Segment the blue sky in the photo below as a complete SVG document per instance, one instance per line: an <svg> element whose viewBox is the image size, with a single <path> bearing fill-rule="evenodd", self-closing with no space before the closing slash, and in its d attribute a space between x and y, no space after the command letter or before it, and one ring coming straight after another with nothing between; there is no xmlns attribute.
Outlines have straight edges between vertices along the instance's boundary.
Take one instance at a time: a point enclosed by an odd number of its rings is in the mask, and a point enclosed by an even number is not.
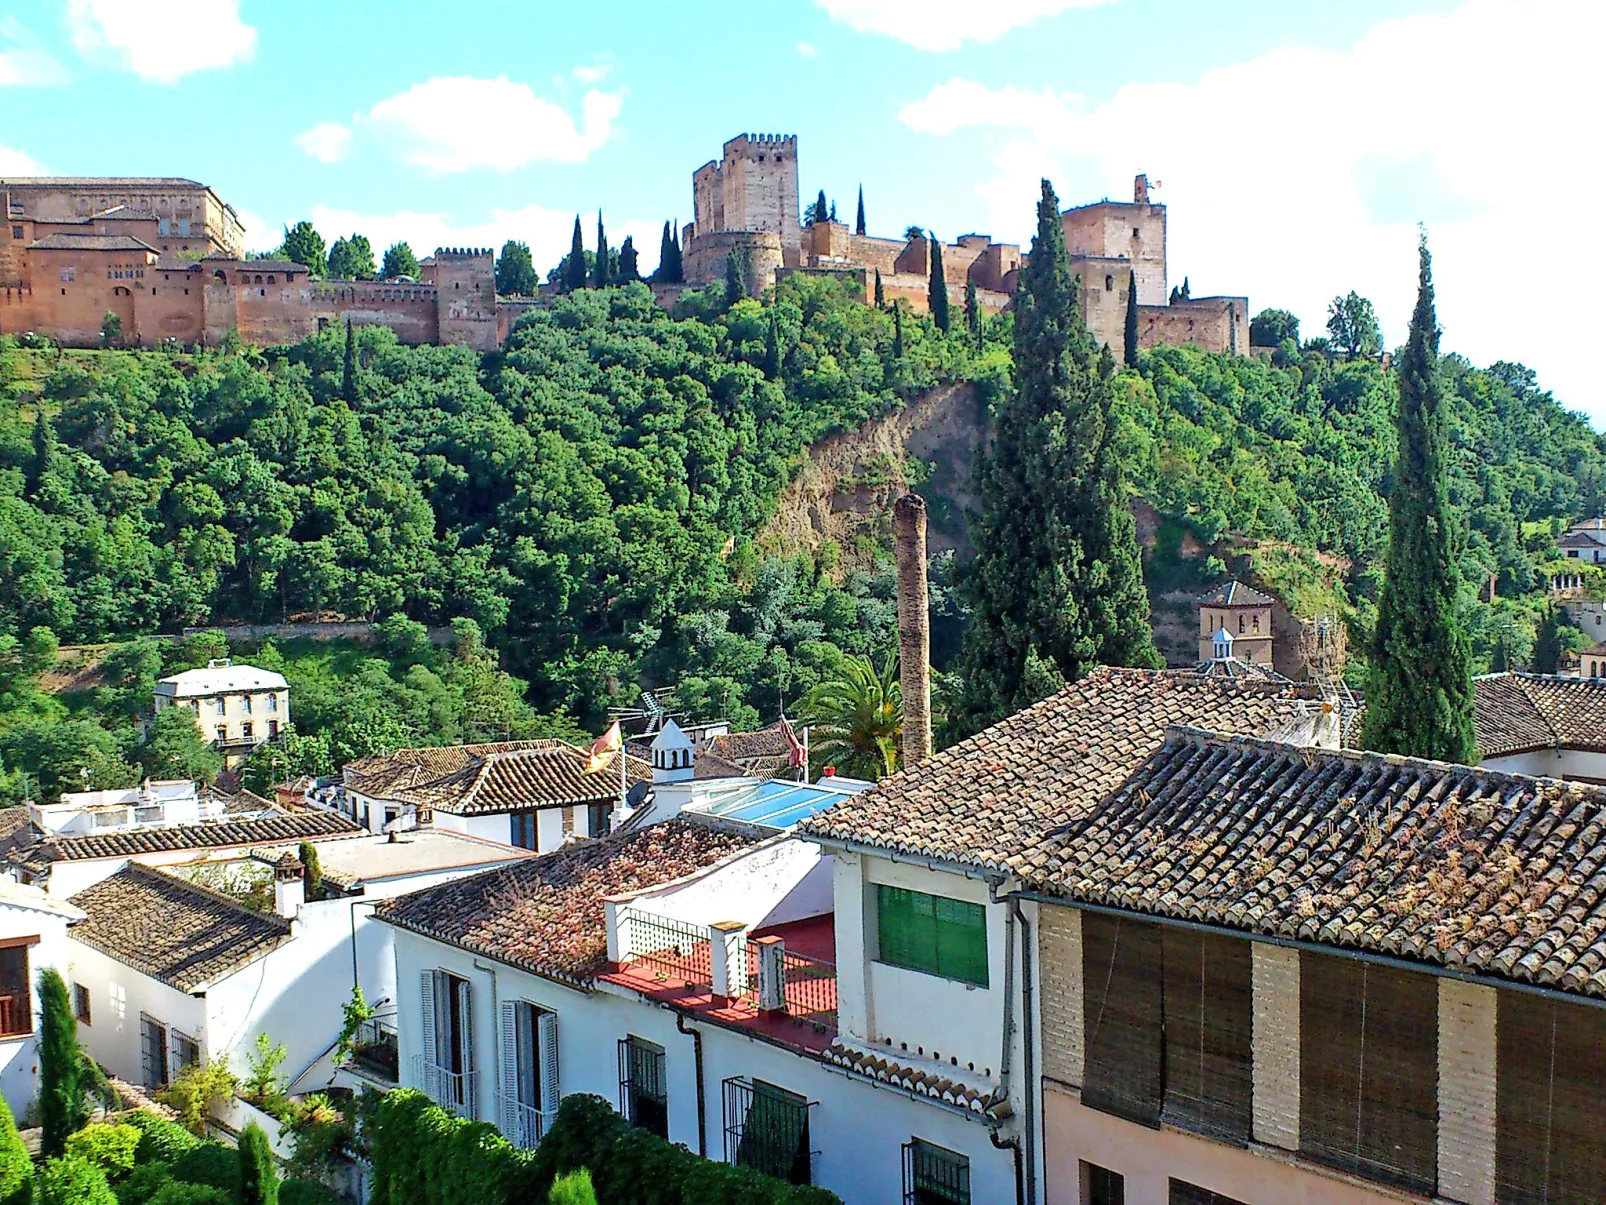
<svg viewBox="0 0 1606 1205"><path fill-rule="evenodd" d="M1173 282L1291 309L1317 334L1331 296L1355 288L1375 301L1389 341L1401 339L1413 296L1415 223L1426 221L1435 252L1445 346L1480 362L1520 358L1567 403L1606 424L1592 344L1556 311L1606 279L1606 246L1591 208L1600 177L1601 82L1593 56L1606 35L1606 2L1584 0L800 0L563 4L518 0L328 4L294 0L8 0L0 20L0 174L178 174L208 181L248 219L256 247L272 246L283 223L313 216L328 239L358 229L380 246L404 237L422 254L437 244L529 240L543 269L565 250L574 213L604 208L612 242L634 232L650 264L664 218L690 218L690 172L741 130L797 133L804 200L823 187L847 217L862 182L872 232L895 234L914 222L948 237L976 229L1010 241L1029 237L1037 178L1049 174L1065 204L1129 195L1133 173L1147 171L1168 207Z"/></svg>

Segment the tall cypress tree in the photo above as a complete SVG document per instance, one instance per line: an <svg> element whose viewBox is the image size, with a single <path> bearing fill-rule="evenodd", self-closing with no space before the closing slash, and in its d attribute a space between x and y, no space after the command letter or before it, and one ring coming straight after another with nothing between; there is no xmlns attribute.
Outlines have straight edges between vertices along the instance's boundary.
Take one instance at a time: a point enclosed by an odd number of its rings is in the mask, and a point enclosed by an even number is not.
<svg viewBox="0 0 1606 1205"><path fill-rule="evenodd" d="M881 271L877 267L874 277L874 303L877 309L881 309L885 308L885 297Z"/></svg>
<svg viewBox="0 0 1606 1205"><path fill-rule="evenodd" d="M727 310L746 296L745 265L736 252L732 251L727 254L725 268L724 290L725 304Z"/></svg>
<svg viewBox="0 0 1606 1205"><path fill-rule="evenodd" d="M627 236L619 249L616 283L628 283L640 279L638 264L638 255L633 243L633 236Z"/></svg>
<svg viewBox="0 0 1606 1205"><path fill-rule="evenodd" d="M779 379L781 367L780 338L775 310L771 307L767 332L764 370L766 378L772 381Z"/></svg>
<svg viewBox="0 0 1606 1205"><path fill-rule="evenodd" d="M587 275L580 218L577 213L574 223L570 252L565 264L564 280L567 291L573 291L586 287Z"/></svg>
<svg viewBox="0 0 1606 1205"><path fill-rule="evenodd" d="M666 283L674 283L671 277L673 252L669 221L665 220L662 232L658 267L654 272L652 278L655 282Z"/></svg>
<svg viewBox="0 0 1606 1205"><path fill-rule="evenodd" d="M828 210L828 203L823 189L821 189L818 194L815 206L813 220L815 222L823 222L827 220Z"/></svg>
<svg viewBox="0 0 1606 1205"><path fill-rule="evenodd" d="M75 1016L72 1009L67 986L59 971L52 967L41 972L37 980L41 1014L38 1048L40 1084L39 1113L41 1128L41 1153L47 1159L60 1157L64 1152L66 1138L82 1126L84 1089L81 1077L83 1058L77 1041Z"/></svg>
<svg viewBox="0 0 1606 1205"><path fill-rule="evenodd" d="M978 460L976 485L983 505L975 530L978 554L964 578L974 609L963 655L964 681L960 726L972 732L1074 680L1098 663L1159 665L1148 626L1149 608L1142 586L1139 556L1112 426L1108 359L1097 361L1068 259L1057 198L1045 179L1038 209L1038 228L1014 298L1015 389L994 405L992 446Z"/></svg>
<svg viewBox="0 0 1606 1205"><path fill-rule="evenodd" d="M858 190L857 209L855 227L855 234L862 236L866 234L866 227L863 192L862 183Z"/></svg>
<svg viewBox="0 0 1606 1205"><path fill-rule="evenodd" d="M348 316L346 325L341 397L349 405L355 405L357 400L356 369L356 357L353 324Z"/></svg>
<svg viewBox="0 0 1606 1205"><path fill-rule="evenodd" d="M237 1199L241 1205L277 1205L279 1197L279 1179L270 1146L263 1130L254 1121L249 1123L241 1134L237 1147L238 1189Z"/></svg>
<svg viewBox="0 0 1606 1205"><path fill-rule="evenodd" d="M1124 345L1124 362L1127 367L1137 368L1139 362L1138 357L1139 330L1138 293L1134 271L1129 271L1129 285L1125 318Z"/></svg>
<svg viewBox="0 0 1606 1205"><path fill-rule="evenodd" d="M979 301L974 280L967 278L964 303L966 327L975 345L979 349L981 345L981 333L982 327Z"/></svg>
<svg viewBox="0 0 1606 1205"><path fill-rule="evenodd" d="M1362 737L1364 746L1375 751L1464 763L1476 761L1469 642L1459 612L1460 583L1449 502L1447 416L1438 373L1438 339L1430 257L1424 232L1419 242L1419 291L1407 342L1398 364L1397 459L1389 502L1390 524L1384 583L1379 600Z"/></svg>
<svg viewBox="0 0 1606 1205"><path fill-rule="evenodd" d="M592 285L596 288L606 288L610 282L611 270L610 255L605 234L602 214L599 208L597 220L597 247L592 276Z"/></svg>
<svg viewBox="0 0 1606 1205"><path fill-rule="evenodd" d="M894 326L894 337L892 354L895 361L900 361L904 355L904 338L902 314L902 305L895 302L893 306Z"/></svg>
<svg viewBox="0 0 1606 1205"><path fill-rule="evenodd" d="M677 220L675 224L672 242L673 258L673 275L670 279L672 283L684 283L684 277L681 239Z"/></svg>
<svg viewBox="0 0 1606 1205"><path fill-rule="evenodd" d="M933 235L929 239L930 251L930 273L928 285L928 305L934 322L939 329L945 332L950 328L950 314L946 280L943 266L941 242Z"/></svg>

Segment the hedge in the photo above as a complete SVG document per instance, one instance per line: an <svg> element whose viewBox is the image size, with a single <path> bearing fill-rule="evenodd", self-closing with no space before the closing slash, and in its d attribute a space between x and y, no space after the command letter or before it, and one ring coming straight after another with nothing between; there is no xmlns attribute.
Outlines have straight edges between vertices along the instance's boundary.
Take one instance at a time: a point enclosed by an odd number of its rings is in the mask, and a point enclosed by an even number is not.
<svg viewBox="0 0 1606 1205"><path fill-rule="evenodd" d="M602 1098L580 1094L564 1098L550 1132L533 1154L515 1149L491 1125L454 1118L414 1089L390 1092L379 1108L369 1139L373 1168L371 1205L539 1205L558 1176L584 1168L591 1172L599 1205L841 1205L835 1194L809 1186L795 1186L753 1170L712 1162L627 1124Z"/></svg>

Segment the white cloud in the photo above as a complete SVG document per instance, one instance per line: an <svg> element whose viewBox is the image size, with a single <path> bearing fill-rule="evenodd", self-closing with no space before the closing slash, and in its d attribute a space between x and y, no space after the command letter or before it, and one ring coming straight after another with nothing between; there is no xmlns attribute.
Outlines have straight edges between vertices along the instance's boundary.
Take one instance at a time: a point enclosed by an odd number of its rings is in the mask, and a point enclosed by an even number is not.
<svg viewBox="0 0 1606 1205"><path fill-rule="evenodd" d="M447 174L488 167L506 172L538 161L582 162L608 141L623 103L623 93L588 89L581 102L581 122L557 104L537 96L527 84L499 78L437 77L380 102L358 120L359 127L392 146L407 164Z"/></svg>
<svg viewBox="0 0 1606 1205"><path fill-rule="evenodd" d="M254 55L257 37L255 28L241 21L238 0L67 0L66 16L74 44L87 60L107 60L150 82L172 84L185 75L204 70L227 67L250 59Z"/></svg>
<svg viewBox="0 0 1606 1205"><path fill-rule="evenodd" d="M41 176L47 174L43 166L25 153L0 145L0 176Z"/></svg>
<svg viewBox="0 0 1606 1205"><path fill-rule="evenodd" d="M590 86L599 83L613 70L613 63L610 55L606 55L593 64L576 66L572 71L573 78Z"/></svg>
<svg viewBox="0 0 1606 1205"><path fill-rule="evenodd" d="M846 24L855 31L885 34L923 51L938 52L958 50L966 40L981 43L994 41L1012 30L1075 8L1095 7L1114 0L989 0L985 4L972 0L816 0L832 19Z"/></svg>
<svg viewBox="0 0 1606 1205"><path fill-rule="evenodd" d="M323 122L292 138L293 143L313 158L323 163L331 164L344 160L349 152L353 132L347 127L337 123Z"/></svg>
<svg viewBox="0 0 1606 1205"><path fill-rule="evenodd" d="M814 59L817 54L816 47L810 43L803 41L799 41L796 45L797 54L806 59Z"/></svg>
<svg viewBox="0 0 1606 1205"><path fill-rule="evenodd" d="M542 278L569 251L575 215L535 205L513 210L493 209L488 220L464 223L444 214L403 210L389 214L367 214L320 205L313 208L312 221L327 241L356 232L368 237L378 255L395 242L407 241L420 259L442 246L484 246L499 249L509 238L529 244L537 271ZM639 254L639 269L644 275L656 268L662 222L628 220L605 223L610 246L617 248L627 236L632 236ZM595 214L580 215L586 246L595 249Z"/></svg>
<svg viewBox="0 0 1606 1205"><path fill-rule="evenodd" d="M0 49L0 86L46 86L66 83L71 77L59 61L14 17L0 17L0 39L9 44L5 49Z"/></svg>
<svg viewBox="0 0 1606 1205"><path fill-rule="evenodd" d="M282 228L268 224L261 216L254 212L236 208L236 214L244 230L244 247L249 251L261 252L274 250L281 244L283 236Z"/></svg>
<svg viewBox="0 0 1606 1205"><path fill-rule="evenodd" d="M1541 299L1554 278L1573 283L1567 295L1582 300L1586 282L1606 278L1606 238L1587 216L1589 200L1606 178L1581 141L1601 102L1593 49L1606 37L1606 7L1597 0L1473 0L1452 13L1383 21L1346 51L1284 49L1207 73L1195 83L1130 83L1096 107L1070 96L950 80L903 110L911 129L946 134L972 125L998 130L993 171L976 186L996 230L1027 236L1039 176L1054 178L1066 206L1107 194L1124 200L1137 170L1167 181L1171 276L1190 278L1194 293L1247 293L1255 310L1272 304L1298 313L1308 334L1322 333L1327 300L1352 288L1374 299L1389 342L1402 340L1415 294L1415 222L1428 223L1445 345L1483 364L1500 358L1524 361L1568 404L1606 420L1591 344ZM1513 64L1544 63L1515 86Z"/></svg>

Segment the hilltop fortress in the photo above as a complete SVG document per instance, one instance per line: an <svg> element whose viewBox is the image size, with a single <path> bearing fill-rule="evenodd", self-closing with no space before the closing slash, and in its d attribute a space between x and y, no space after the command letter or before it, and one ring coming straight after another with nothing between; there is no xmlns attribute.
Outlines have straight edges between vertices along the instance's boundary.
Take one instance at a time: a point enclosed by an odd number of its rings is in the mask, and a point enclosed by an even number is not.
<svg viewBox="0 0 1606 1205"><path fill-rule="evenodd" d="M549 285L535 298L497 296L492 249L444 248L422 261L419 280L320 280L293 261L245 258L243 228L235 211L204 184L177 178L0 178L0 334L36 333L68 346L100 346L107 314L115 316L119 342L129 346L219 344L233 332L249 343L294 343L334 322L389 326L406 342L460 344L484 351L500 347L519 315L552 299ZM693 172L693 221L682 229L685 282L695 285L722 279L733 260L756 295L791 272L826 273L854 282L871 302L879 273L884 298L926 310L932 248L924 234L901 239L869 236L833 220L800 221L797 138L744 134L725 143L721 157ZM1124 348L1128 281L1137 280L1140 346L1193 343L1212 351L1245 354L1249 349L1247 297L1172 298L1168 292L1165 205L1150 201L1146 177L1139 175L1131 204L1106 200L1064 211L1063 220L1073 270L1082 278L1088 327L1119 356ZM969 233L942 248L943 270L954 305L974 283L980 305L991 313L1007 308L1022 260L1021 247ZM655 285L659 299L671 305L681 286Z"/></svg>

